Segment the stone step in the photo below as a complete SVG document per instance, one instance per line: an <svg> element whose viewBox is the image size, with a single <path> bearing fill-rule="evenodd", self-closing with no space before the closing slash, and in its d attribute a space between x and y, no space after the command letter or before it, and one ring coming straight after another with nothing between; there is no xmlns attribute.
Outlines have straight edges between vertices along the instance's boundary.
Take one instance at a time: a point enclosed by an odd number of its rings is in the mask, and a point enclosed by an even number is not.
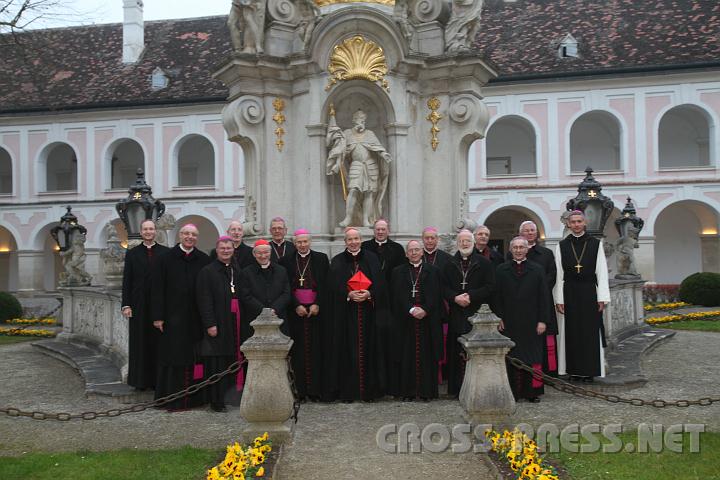
<svg viewBox="0 0 720 480"><path fill-rule="evenodd" d="M90 398L97 396L107 398L116 403L124 404L139 403L152 400L152 392L140 392L123 382L120 369L98 350L90 345L50 339L33 342L32 346L45 354L64 362L77 370L85 382L85 394Z"/></svg>

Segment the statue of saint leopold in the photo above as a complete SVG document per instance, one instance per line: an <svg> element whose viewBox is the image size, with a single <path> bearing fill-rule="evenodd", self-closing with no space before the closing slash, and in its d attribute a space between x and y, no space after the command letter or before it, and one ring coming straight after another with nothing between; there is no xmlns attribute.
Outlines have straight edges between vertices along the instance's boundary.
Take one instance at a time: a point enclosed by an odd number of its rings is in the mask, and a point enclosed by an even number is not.
<svg viewBox="0 0 720 480"><path fill-rule="evenodd" d="M326 137L326 144L329 149L326 166L326 175L340 174L346 205L346 217L338 224L342 227L353 225L358 226L371 226L382 216L382 202L386 194L391 156L380 142L374 132L365 128L367 115L361 110L356 111L352 116L353 127L343 131L335 123L334 110L331 105L330 120ZM349 168L345 169L347 163Z"/></svg>

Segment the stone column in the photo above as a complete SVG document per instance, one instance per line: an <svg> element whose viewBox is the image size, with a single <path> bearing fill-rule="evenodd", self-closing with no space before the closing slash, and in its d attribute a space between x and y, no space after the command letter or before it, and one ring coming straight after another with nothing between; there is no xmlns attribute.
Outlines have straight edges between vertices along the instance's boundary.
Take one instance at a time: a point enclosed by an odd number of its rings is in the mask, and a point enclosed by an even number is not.
<svg viewBox="0 0 720 480"><path fill-rule="evenodd" d="M515 411L515 401L511 391L506 371L505 356L514 345L512 341L498 332L499 318L492 313L488 305L484 304L476 314L469 319L473 326L472 330L458 339L468 356L463 384L459 396L460 403L465 411L466 420L472 424L499 423Z"/></svg>
<svg viewBox="0 0 720 480"><path fill-rule="evenodd" d="M243 440L249 441L267 431L274 442L282 442L289 439L294 425L290 419L293 412L294 400L288 377L287 358L293 341L279 331L279 327L283 322L268 308L264 308L260 316L250 324L254 329L254 335L241 346L241 350L249 361L246 383L240 406L240 415L249 423L242 431Z"/></svg>

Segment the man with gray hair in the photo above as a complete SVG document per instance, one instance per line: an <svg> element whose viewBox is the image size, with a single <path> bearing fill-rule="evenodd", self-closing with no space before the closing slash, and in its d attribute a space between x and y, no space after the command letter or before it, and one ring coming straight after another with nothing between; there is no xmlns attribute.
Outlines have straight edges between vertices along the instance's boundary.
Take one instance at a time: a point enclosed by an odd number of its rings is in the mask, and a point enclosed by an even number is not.
<svg viewBox="0 0 720 480"><path fill-rule="evenodd" d="M269 241L269 245L271 248L271 255L270 260L273 262L280 262L284 257L292 256L295 252L295 247L293 243L285 239L288 229L285 219L281 217L274 217L270 223L271 240Z"/></svg>
<svg viewBox="0 0 720 480"><path fill-rule="evenodd" d="M473 244L473 234L468 230L461 230L457 236L457 246L458 250L452 259L444 267L444 277L443 296L450 306L447 342L447 360L448 394L457 397L464 377L465 362L462 357L462 348L457 341L458 337L470 331L471 326L467 319L476 312L482 304L490 303L493 294L495 281L494 268L489 260L475 252Z"/></svg>
<svg viewBox="0 0 720 480"><path fill-rule="evenodd" d="M544 334L549 318L548 291L543 267L535 262L529 261L527 255L529 248L528 242L523 236L517 236L510 243L510 250L512 258L496 269L496 291L493 310L501 319L499 330L516 344L507 355L532 367L537 374L531 374L515 367L507 361L507 368L511 389L516 400L522 398L534 403L539 402L539 397L543 392L542 381L539 375L542 371L543 347Z"/></svg>
<svg viewBox="0 0 720 480"><path fill-rule="evenodd" d="M236 269L241 270L250 265L254 262L252 251L252 248L245 244L243 242L244 231L242 222L236 220L232 220L227 229L227 234L232 240L234 251L232 261ZM211 260L215 260L217 257L216 249L212 249L209 253Z"/></svg>
<svg viewBox="0 0 720 480"><path fill-rule="evenodd" d="M490 261L495 268L503 263L503 259L502 255L492 248L487 245L490 239L490 229L484 225L480 225L475 228L473 235L475 243L475 251L480 255Z"/></svg>

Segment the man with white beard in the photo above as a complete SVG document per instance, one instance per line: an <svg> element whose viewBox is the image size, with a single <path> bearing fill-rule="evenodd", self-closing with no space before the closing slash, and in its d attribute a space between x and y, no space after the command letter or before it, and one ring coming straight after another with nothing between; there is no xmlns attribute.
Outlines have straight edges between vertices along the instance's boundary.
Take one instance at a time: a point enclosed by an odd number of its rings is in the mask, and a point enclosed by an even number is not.
<svg viewBox="0 0 720 480"><path fill-rule="evenodd" d="M491 262L474 251L474 236L469 230L461 230L457 236L457 246L458 250L452 259L444 267L444 277L443 296L450 306L447 346L447 360L448 394L457 397L464 377L465 363L462 357L462 348L457 339L462 335L469 332L471 328L468 318L477 312L481 305L485 303L490 303L494 289L494 267Z"/></svg>

